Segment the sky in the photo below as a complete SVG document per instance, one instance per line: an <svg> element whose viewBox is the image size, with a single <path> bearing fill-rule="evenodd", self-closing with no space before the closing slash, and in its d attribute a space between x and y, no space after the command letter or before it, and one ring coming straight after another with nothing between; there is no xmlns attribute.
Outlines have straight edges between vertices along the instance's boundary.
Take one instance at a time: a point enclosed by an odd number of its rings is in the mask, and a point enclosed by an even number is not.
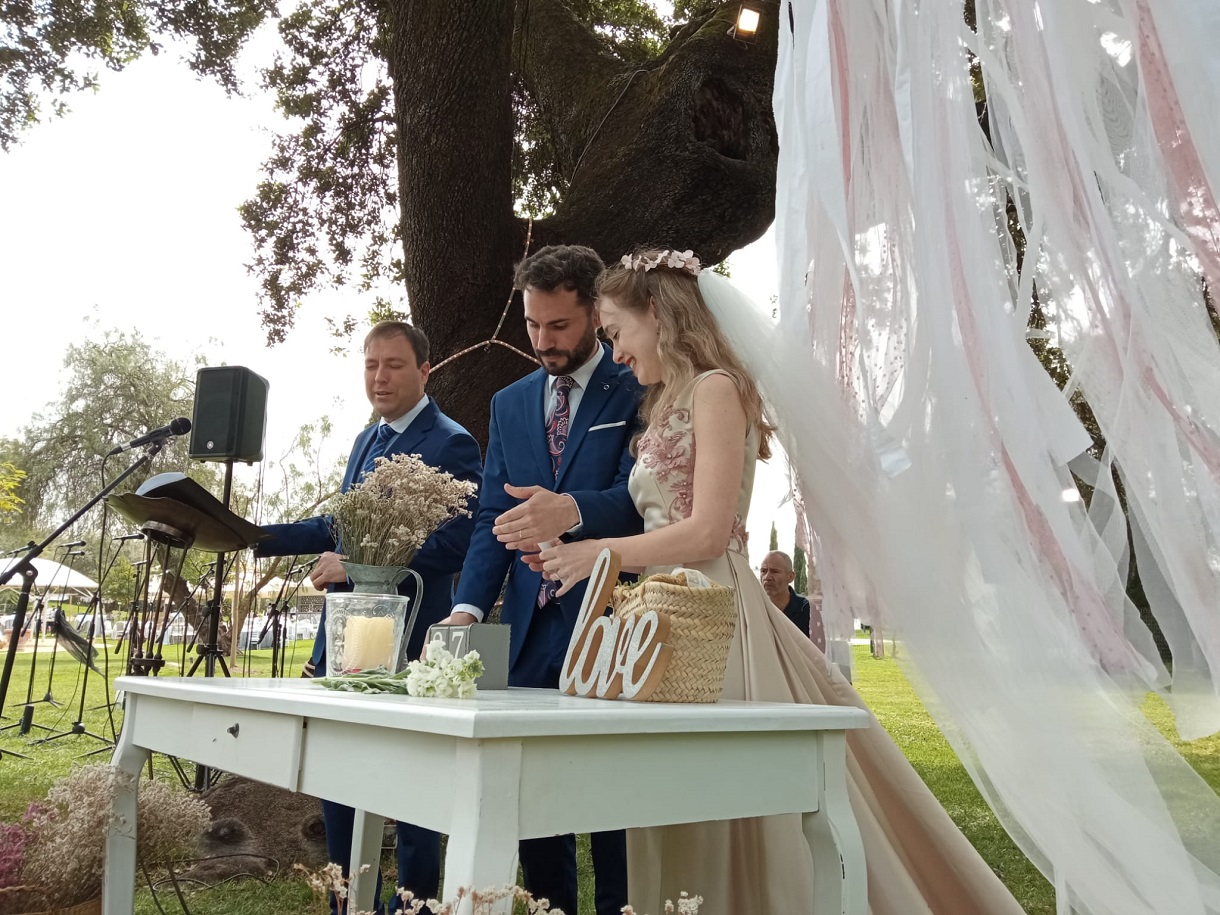
<svg viewBox="0 0 1220 915"><path fill-rule="evenodd" d="M323 291L308 298L286 343L268 348L259 322L257 283L244 269L252 254L252 241L242 228L236 208L253 193L280 119L269 98L252 90L247 98L228 97L214 82L196 79L172 50L137 61L120 73L102 72L99 91L71 96L68 116L35 126L9 154L0 153L0 334L6 345L0 364L0 435L13 435L59 395L65 346L98 338L105 329L138 330L154 349L193 365L244 365L269 380L266 457L283 456L299 426L329 415L336 432L325 448L328 460L347 456L353 434L367 423L370 409L363 392L362 361L354 349L336 355L325 319L367 310L352 291ZM753 537L752 562L761 561L773 517L779 527L781 548L791 549L794 523L790 508L776 509L786 487L780 474L760 467L749 524ZM733 278L761 302L768 301L776 286L771 232L729 259ZM260 35L243 61L247 72L274 47L271 33Z"/></svg>

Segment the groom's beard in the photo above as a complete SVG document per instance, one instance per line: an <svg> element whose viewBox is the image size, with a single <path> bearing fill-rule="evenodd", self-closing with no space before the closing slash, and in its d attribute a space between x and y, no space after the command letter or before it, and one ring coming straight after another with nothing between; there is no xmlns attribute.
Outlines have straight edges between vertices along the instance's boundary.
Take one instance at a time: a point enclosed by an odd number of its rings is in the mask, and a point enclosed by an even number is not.
<svg viewBox="0 0 1220 915"><path fill-rule="evenodd" d="M553 376L569 375L587 362L598 343L594 326L590 323L586 333L577 344L575 348L570 350L551 349L545 350L534 350L535 354L542 363L547 373Z"/></svg>

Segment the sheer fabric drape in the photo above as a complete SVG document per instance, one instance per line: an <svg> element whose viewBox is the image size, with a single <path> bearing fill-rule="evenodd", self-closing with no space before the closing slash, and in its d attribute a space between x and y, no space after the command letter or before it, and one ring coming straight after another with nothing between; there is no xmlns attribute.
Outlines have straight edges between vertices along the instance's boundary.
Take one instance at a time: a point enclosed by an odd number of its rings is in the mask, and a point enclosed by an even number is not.
<svg viewBox="0 0 1220 915"><path fill-rule="evenodd" d="M811 0L783 4L774 104L781 145L776 213L781 293L778 326L714 274L700 279L709 301L758 376L795 469L831 618L868 606L898 626L919 692L1010 834L1055 884L1063 913L1220 913L1220 800L1138 710L1147 688L1169 698L1184 736L1220 730L1216 682L1220 659L1220 351L1203 302L1199 275L1215 276L1220 228L1214 211L1220 154L1215 47L1220 45L1220 10L1204 0L1039 0L977 0L978 33L964 25L960 0ZM1154 612L1174 651L1172 677L1125 594L1129 534L1113 479L1125 487L1137 560ZM1025 328L1035 297L1075 372L1066 392L1058 391L1029 348ZM1109 446L1098 460L1067 396L1085 397ZM990 139L980 126L970 74L972 62L982 69ZM1022 260L1008 230L1018 220L1027 241Z"/></svg>

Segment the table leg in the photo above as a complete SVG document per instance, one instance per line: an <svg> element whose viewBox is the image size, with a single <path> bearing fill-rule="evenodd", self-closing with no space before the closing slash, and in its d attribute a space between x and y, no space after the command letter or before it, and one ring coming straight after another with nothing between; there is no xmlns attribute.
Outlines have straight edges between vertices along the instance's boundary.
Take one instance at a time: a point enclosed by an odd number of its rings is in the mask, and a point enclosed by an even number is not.
<svg viewBox="0 0 1220 915"><path fill-rule="evenodd" d="M867 893L867 878L862 838L848 797L846 775L846 742L844 732L819 733L821 769L817 811L803 815L803 830L813 858L815 881L814 912L819 913L839 912L843 915L866 915L868 910Z"/></svg>
<svg viewBox="0 0 1220 915"><path fill-rule="evenodd" d="M374 897L380 860L380 855L384 833L384 816L356 809L354 817L352 846L350 861L349 912L373 912L376 904Z"/></svg>
<svg viewBox="0 0 1220 915"><path fill-rule="evenodd" d="M102 915L129 915L134 909L137 856L137 825L138 791L140 771L150 755L148 750L134 745L133 732L138 703L135 696L128 696L124 724L112 760L112 765L116 770L115 788L105 845L102 902Z"/></svg>
<svg viewBox="0 0 1220 915"><path fill-rule="evenodd" d="M513 886L516 882L520 800L521 742L509 740L459 741L455 763L464 792L455 801L454 814L446 852L444 897L452 901L460 890L481 890ZM510 899L498 903L488 911L493 915L510 915L513 905ZM470 915L473 909L469 896L464 896L456 915Z"/></svg>

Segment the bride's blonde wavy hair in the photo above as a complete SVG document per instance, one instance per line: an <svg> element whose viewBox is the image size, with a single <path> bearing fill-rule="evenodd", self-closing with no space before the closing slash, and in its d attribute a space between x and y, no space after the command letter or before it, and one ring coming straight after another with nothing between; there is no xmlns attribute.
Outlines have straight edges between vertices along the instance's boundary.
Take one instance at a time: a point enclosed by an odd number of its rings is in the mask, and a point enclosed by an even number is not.
<svg viewBox="0 0 1220 915"><path fill-rule="evenodd" d="M658 322L658 351L662 367L662 380L650 386L640 408L645 425L692 379L704 371L720 368L730 376L738 390L748 423L759 432L759 459L771 457L769 443L774 427L767 419L758 388L729 344L699 290L697 276L686 267L671 267L659 264L646 269L617 262L602 272L597 281L597 295L610 297L619 308L643 314L653 302ZM660 248L638 252L633 263L656 262L665 251Z"/></svg>

